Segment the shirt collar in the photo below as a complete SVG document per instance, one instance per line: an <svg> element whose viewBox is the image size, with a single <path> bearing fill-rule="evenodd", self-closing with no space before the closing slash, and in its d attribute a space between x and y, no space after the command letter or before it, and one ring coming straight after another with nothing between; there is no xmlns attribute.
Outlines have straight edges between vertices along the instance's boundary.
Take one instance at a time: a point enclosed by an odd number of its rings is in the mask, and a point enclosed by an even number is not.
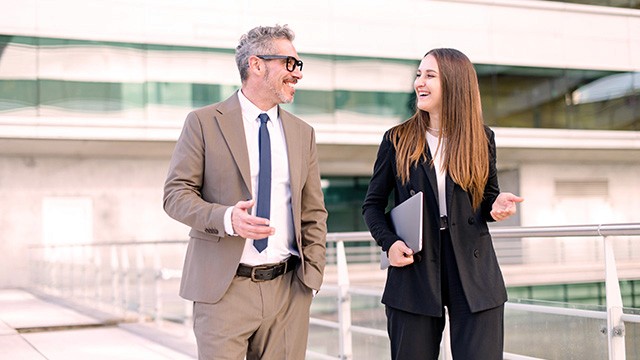
<svg viewBox="0 0 640 360"><path fill-rule="evenodd" d="M247 121L253 123L257 121L258 117L261 113L267 113L272 123L276 123L278 116L278 107L277 105L266 111L261 110L248 99L242 92L242 90L238 90L238 97L243 117Z"/></svg>

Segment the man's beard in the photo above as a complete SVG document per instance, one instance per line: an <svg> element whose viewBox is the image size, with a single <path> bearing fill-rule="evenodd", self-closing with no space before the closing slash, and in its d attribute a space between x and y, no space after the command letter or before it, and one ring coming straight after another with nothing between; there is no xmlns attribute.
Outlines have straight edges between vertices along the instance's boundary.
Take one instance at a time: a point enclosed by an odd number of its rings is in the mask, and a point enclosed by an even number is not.
<svg viewBox="0 0 640 360"><path fill-rule="evenodd" d="M283 89L277 90L273 85L271 80L270 73L268 69L266 69L265 76L265 81L267 85L267 88L279 99L280 103L292 103L293 101L293 96L290 97L285 94ZM284 86L286 85L281 85Z"/></svg>

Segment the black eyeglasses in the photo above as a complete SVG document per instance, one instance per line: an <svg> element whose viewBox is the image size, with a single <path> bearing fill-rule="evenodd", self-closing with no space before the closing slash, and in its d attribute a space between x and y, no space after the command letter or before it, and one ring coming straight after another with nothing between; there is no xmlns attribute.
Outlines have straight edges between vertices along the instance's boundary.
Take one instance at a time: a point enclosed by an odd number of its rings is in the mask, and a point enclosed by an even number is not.
<svg viewBox="0 0 640 360"><path fill-rule="evenodd" d="M292 56L280 55L255 55L259 58L265 60L286 59L285 63L287 71L291 72L295 71L296 67L300 67L299 68L301 72L303 67L303 62L300 60Z"/></svg>

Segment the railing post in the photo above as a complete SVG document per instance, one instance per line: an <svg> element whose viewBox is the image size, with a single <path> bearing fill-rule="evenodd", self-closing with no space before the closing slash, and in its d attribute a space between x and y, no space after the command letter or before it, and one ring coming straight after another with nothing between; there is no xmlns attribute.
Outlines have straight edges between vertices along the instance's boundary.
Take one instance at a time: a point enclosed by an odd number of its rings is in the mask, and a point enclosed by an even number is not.
<svg viewBox="0 0 640 360"><path fill-rule="evenodd" d="M136 259L136 269L137 291L138 303L137 305L138 321L142 322L144 318L144 281L144 257L142 249L143 245L135 247Z"/></svg>
<svg viewBox="0 0 640 360"><path fill-rule="evenodd" d="M93 252L93 266L95 278L95 285L94 296L99 305L103 305L104 304L102 283L103 281L102 256L102 252L101 248L96 248Z"/></svg>
<svg viewBox="0 0 640 360"><path fill-rule="evenodd" d="M68 274L67 276L68 280L67 293L67 297L72 299L75 297L76 289L76 260L75 249L72 247L68 247L66 251L68 259Z"/></svg>
<svg viewBox="0 0 640 360"><path fill-rule="evenodd" d="M162 267L159 252L156 244L156 251L153 252L154 260L154 290L155 296L154 301L154 319L156 324L161 324L163 314L162 291L162 287L161 283L163 279L162 278Z"/></svg>
<svg viewBox="0 0 640 360"><path fill-rule="evenodd" d="M336 245L337 266L338 278L338 308L339 330L339 343L340 359L347 360L352 359L351 306L351 300L349 290L350 283L346 259L346 255L343 241L338 241Z"/></svg>
<svg viewBox="0 0 640 360"><path fill-rule="evenodd" d="M120 288L119 284L120 272L119 273L120 264L116 246L114 245L110 245L111 253L111 277L112 275L111 281L113 298L112 299L112 305L116 310L119 309L121 296L120 295Z"/></svg>
<svg viewBox="0 0 640 360"><path fill-rule="evenodd" d="M130 264L129 257L128 246L122 246L120 254L121 258L120 265L120 269L122 280L121 290L122 292L121 306L122 308L123 314L127 314L128 307L130 300Z"/></svg>
<svg viewBox="0 0 640 360"><path fill-rule="evenodd" d="M606 303L607 311L607 331L609 354L608 360L622 360L626 359L625 341L625 330L624 323L622 319L623 310L623 306L614 252L611 237L604 236L605 270Z"/></svg>
<svg viewBox="0 0 640 360"><path fill-rule="evenodd" d="M86 303L89 298L89 288L90 290L89 281L89 276L91 256L91 248L88 246L82 246L80 249L82 255L80 261L81 261L82 281L82 296L81 294L82 301Z"/></svg>
<svg viewBox="0 0 640 360"><path fill-rule="evenodd" d="M60 252L60 248L52 248L53 255L52 262L52 280L50 288L50 293L63 297L62 289L64 285L63 278L64 277L61 256Z"/></svg>

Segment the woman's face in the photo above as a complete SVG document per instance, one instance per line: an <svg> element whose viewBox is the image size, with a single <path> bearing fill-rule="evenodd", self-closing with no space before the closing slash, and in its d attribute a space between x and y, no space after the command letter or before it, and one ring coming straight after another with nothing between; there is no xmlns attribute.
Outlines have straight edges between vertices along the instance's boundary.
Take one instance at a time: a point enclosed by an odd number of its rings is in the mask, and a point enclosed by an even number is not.
<svg viewBox="0 0 640 360"><path fill-rule="evenodd" d="M423 58L416 73L416 78L414 82L414 87L417 98L417 108L430 113L431 114L439 114L442 106L442 96L439 69L437 62L434 56L430 54Z"/></svg>

